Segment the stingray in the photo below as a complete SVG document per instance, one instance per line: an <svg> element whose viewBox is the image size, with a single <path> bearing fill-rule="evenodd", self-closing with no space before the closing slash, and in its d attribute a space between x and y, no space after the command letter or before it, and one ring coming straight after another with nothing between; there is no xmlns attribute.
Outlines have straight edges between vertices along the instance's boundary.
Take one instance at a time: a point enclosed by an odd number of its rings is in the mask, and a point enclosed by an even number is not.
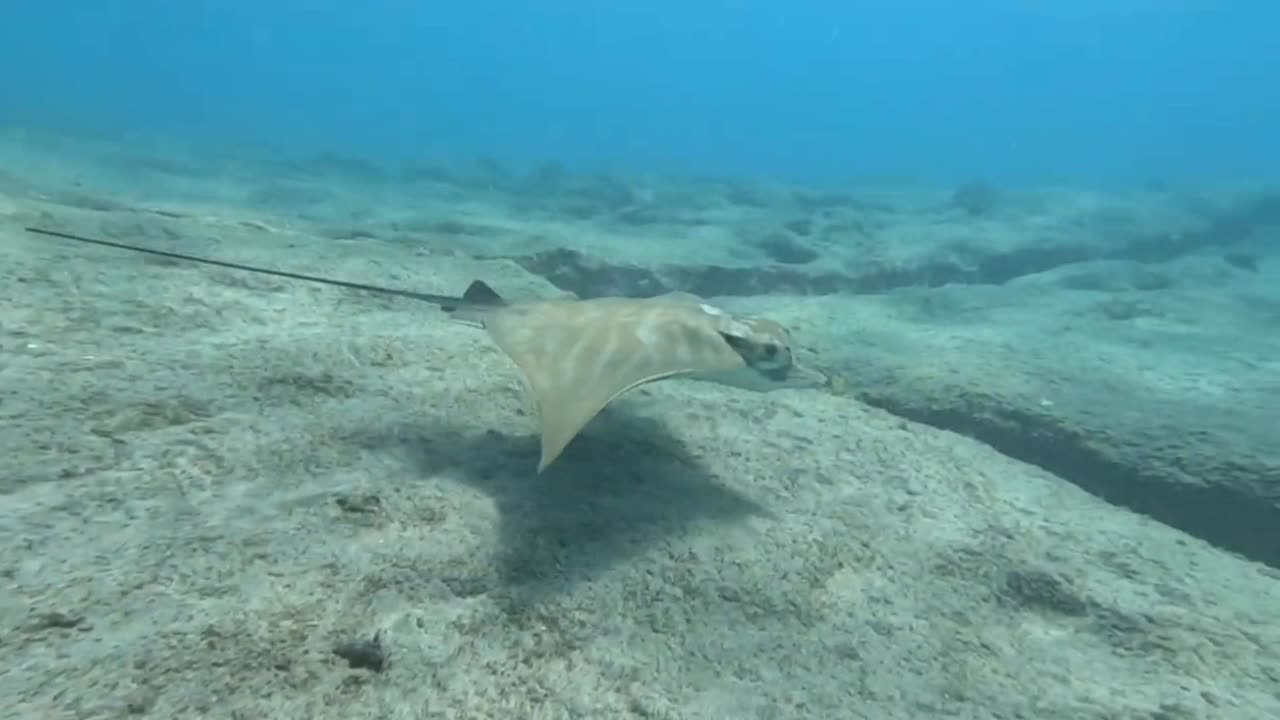
<svg viewBox="0 0 1280 720"><path fill-rule="evenodd" d="M758 391L831 385L828 376L795 363L789 331L779 323L765 318L732 314L691 294L675 292L649 298L605 297L590 299L549 299L507 300L481 280L473 281L461 296L438 295L344 281L164 251L39 228L25 228L29 232L169 258L419 300L436 305L459 322L483 328L520 371L541 425L540 473L556 460L587 423L617 398L642 385L669 378L687 377Z"/></svg>

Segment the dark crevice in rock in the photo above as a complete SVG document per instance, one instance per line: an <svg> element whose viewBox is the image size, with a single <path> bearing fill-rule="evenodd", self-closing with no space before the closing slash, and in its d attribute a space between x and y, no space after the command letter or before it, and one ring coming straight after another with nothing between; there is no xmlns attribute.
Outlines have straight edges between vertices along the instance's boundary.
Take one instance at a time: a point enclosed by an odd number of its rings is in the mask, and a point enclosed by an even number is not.
<svg viewBox="0 0 1280 720"><path fill-rule="evenodd" d="M1229 551L1270 566L1280 569L1280 506L1226 483L1199 483L1180 481L1120 461L1091 446L1088 437L1034 415L1009 409L969 412L908 407L882 398L862 398L869 403L903 418L978 439L1005 455L1039 467L1112 504L1128 508Z"/></svg>
<svg viewBox="0 0 1280 720"><path fill-rule="evenodd" d="M994 259L972 268L945 262L935 262L911 267L870 269L859 273L805 271L786 266L732 267L719 265L646 267L605 262L573 250L558 249L511 258L527 271L545 278L559 288L582 297L615 296L644 297L675 291L687 292L704 297L773 294L823 295L843 293L875 293L910 286L938 287L948 284L1000 284L1025 273L1025 260L1021 258L1001 262ZM1048 268L1066 261L1060 253L1045 253L1057 258Z"/></svg>
<svg viewBox="0 0 1280 720"><path fill-rule="evenodd" d="M936 287L949 284L1002 284L1023 276L1049 271L1061 266L1093 260L1124 260L1150 262L1171 260L1205 248L1229 246L1246 239L1258 226L1280 224L1280 196L1266 196L1219 217L1201 230L1179 234L1161 234L1139 238L1107 252L1090 245L1048 245L990 254L973 263L943 260L902 267L873 266L837 271L806 270L800 265L781 264L759 267L734 267L719 265L664 265L648 267L634 264L612 263L571 249L557 249L510 258L532 273L542 276L559 288L585 298L612 295L643 297L674 291L690 292L704 297L791 293L810 295L881 292L901 287Z"/></svg>

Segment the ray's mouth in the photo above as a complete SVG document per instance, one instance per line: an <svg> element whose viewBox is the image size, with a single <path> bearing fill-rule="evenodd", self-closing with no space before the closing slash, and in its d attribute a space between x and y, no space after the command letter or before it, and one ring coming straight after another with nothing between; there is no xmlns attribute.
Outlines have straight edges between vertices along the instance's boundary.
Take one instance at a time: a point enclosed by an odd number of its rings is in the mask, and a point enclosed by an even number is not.
<svg viewBox="0 0 1280 720"><path fill-rule="evenodd" d="M797 374L813 383L817 387L832 389L837 387L838 377L818 369L810 368L802 366L794 366L793 369Z"/></svg>
<svg viewBox="0 0 1280 720"><path fill-rule="evenodd" d="M790 379L794 367L782 366L774 366L772 367L757 367L756 370L765 377L776 382L785 382Z"/></svg>

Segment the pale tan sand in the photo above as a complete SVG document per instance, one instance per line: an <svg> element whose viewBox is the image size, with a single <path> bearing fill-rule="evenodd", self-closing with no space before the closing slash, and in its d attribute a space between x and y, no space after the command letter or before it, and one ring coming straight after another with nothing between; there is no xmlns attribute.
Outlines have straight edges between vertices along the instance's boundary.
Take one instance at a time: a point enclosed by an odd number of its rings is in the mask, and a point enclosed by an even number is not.
<svg viewBox="0 0 1280 720"><path fill-rule="evenodd" d="M517 372L480 331L449 323L430 306L59 243L19 232L22 222L55 222L86 232L133 230L130 238L175 249L435 292L459 291L476 276L511 294L553 291L510 263L473 261L372 241L346 244L264 229L272 218L230 214L192 219L80 211L11 198L14 211L0 219L0 546L0 697L9 716L21 718L1016 718L1272 718L1280 716L1280 576L1149 520L1107 505L1063 481L965 438L900 420L847 398L816 392L747 393L694 382L655 384L600 416L543 477L536 477L536 424L523 410ZM334 648L377 638L381 669L353 668Z"/></svg>

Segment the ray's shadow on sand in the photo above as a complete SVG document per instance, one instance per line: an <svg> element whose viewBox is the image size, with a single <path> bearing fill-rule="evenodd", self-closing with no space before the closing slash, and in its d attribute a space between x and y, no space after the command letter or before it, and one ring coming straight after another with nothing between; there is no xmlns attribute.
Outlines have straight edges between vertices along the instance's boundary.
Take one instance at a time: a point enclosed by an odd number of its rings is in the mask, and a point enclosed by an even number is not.
<svg viewBox="0 0 1280 720"><path fill-rule="evenodd" d="M535 593L563 591L696 526L734 522L753 515L769 516L764 506L724 484L659 423L606 408L543 474L537 475L538 436L512 436L493 431L467 435L448 428L418 428L402 437L412 460L424 477L445 473L491 496L499 509L501 527L495 553L496 572L501 585Z"/></svg>

